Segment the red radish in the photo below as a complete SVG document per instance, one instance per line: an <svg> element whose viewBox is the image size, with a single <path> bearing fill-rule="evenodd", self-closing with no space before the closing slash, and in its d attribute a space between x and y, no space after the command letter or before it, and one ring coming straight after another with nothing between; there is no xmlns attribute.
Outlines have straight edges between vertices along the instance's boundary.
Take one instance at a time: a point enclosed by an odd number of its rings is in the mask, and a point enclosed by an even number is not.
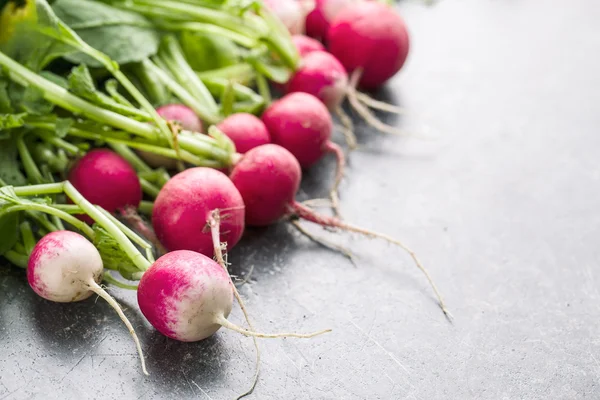
<svg viewBox="0 0 600 400"><path fill-rule="evenodd" d="M245 225L244 221L245 217L244 204L239 192L225 174L213 169L201 167L189 169L176 175L164 185L155 201L152 216L152 223L156 234L161 243L170 251L179 250L191 250L213 257L213 245L210 230L206 227L214 210L220 210L222 217L220 241L227 243L228 248L232 248L237 244L243 233Z"/></svg>
<svg viewBox="0 0 600 400"><path fill-rule="evenodd" d="M27 270L27 277L29 284L38 295L53 302L75 302L87 299L95 293L109 303L113 307L127 327L135 342L141 360L143 372L147 375L144 358L139 341L131 324L126 317L118 304L99 284L102 280L103 272L103 263L99 252L89 241L78 233L67 231L56 231L45 235L35 246L29 258Z"/></svg>
<svg viewBox="0 0 600 400"><path fill-rule="evenodd" d="M68 179L75 188L92 204L97 205L112 213L128 206L138 207L142 198L142 189L136 172L127 161L117 154L107 149L96 149L89 152L76 163L69 173ZM80 219L88 223L94 223L88 215L79 215Z"/></svg>
<svg viewBox="0 0 600 400"><path fill-rule="evenodd" d="M335 228L364 235L368 237L377 237L399 246L408 252L419 269L424 273L436 295L444 314L449 315L442 298L433 281L414 253L402 243L388 236L360 228L344 222L337 218L318 214L311 209L295 201L295 195L298 190L301 178L301 168L294 155L281 146L270 144L258 147L248 152L236 165L231 173L230 178L240 192L246 206L246 220L249 225L264 226L274 223L283 217L295 215L305 220L315 223L324 227Z"/></svg>
<svg viewBox="0 0 600 400"><path fill-rule="evenodd" d="M345 157L341 148L330 140L333 127L332 118L324 104L312 95L305 93L291 93L276 101L263 113L262 118L271 135L272 142L283 147L291 152L303 168L310 168L327 153L333 153L337 160L337 170L334 184L330 193L334 209L337 213L337 190L343 177L345 162Z"/></svg>
<svg viewBox="0 0 600 400"><path fill-rule="evenodd" d="M157 113L167 121L173 121L179 123L183 129L194 132L202 133L203 129L202 122L195 112L190 108L181 104L167 104L169 105L162 106L156 109Z"/></svg>
<svg viewBox="0 0 600 400"><path fill-rule="evenodd" d="M251 149L261 145L270 143L271 139L268 131L264 123L254 115L246 113L231 114L216 126L234 142L237 152L243 154Z"/></svg>
<svg viewBox="0 0 600 400"><path fill-rule="evenodd" d="M325 47L318 41L314 39L304 35L295 35L291 38L294 44L299 53L301 58L310 53L316 51L326 51Z"/></svg>
<svg viewBox="0 0 600 400"><path fill-rule="evenodd" d="M343 8L357 1L355 0L316 0L315 7L307 16L305 23L306 27L306 34L311 37L321 40L325 39L331 22L339 13Z"/></svg>
<svg viewBox="0 0 600 400"><path fill-rule="evenodd" d="M192 251L181 250L169 253L158 259L143 275L138 285L138 303L141 311L152 325L161 333L171 338L186 342L190 342L202 340L212 335L222 326L248 336L268 338L285 337L296 337L309 338L328 331L305 335L289 333L277 334L266 334L249 331L226 320L233 307L233 286L229 276L224 268L210 258Z"/></svg>
<svg viewBox="0 0 600 400"><path fill-rule="evenodd" d="M306 55L302 60L299 67L285 87L288 93L297 92L309 93L318 98L331 110L335 111L342 103L346 95L348 87L348 76L343 66L335 57L328 53L321 51L315 51Z"/></svg>
<svg viewBox="0 0 600 400"><path fill-rule="evenodd" d="M203 126L202 122L195 112L190 108L181 104L168 104L156 109L157 112L161 117L170 122L175 123L185 130L193 132L202 133L203 131ZM177 168L178 162L174 159L141 150L137 150L138 155L150 166L156 168L163 167L167 169L173 169Z"/></svg>
<svg viewBox="0 0 600 400"><path fill-rule="evenodd" d="M296 34L300 34L304 32L305 15L314 7L314 1L310 0L264 0L265 3L269 8L284 24L292 35Z"/></svg>
<svg viewBox="0 0 600 400"><path fill-rule="evenodd" d="M401 16L391 7L375 1L370 2L359 2L343 9L333 21L327 35L328 49L344 66L349 73L357 72L361 74L359 85L366 89L374 89L379 87L398 72L405 63L409 50L409 37L405 23Z"/></svg>

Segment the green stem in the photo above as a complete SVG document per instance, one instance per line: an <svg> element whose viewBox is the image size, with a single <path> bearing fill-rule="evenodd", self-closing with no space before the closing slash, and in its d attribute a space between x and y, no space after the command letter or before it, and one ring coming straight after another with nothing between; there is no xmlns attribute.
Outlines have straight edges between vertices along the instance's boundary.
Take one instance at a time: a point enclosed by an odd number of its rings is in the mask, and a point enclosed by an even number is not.
<svg viewBox="0 0 600 400"><path fill-rule="evenodd" d="M128 290L132 290L136 291L138 288L138 287L139 286L126 284L118 280L114 277L111 275L109 271L105 271L103 275L103 280L117 287Z"/></svg>
<svg viewBox="0 0 600 400"><path fill-rule="evenodd" d="M139 179L143 192L154 199L159 195L160 189L153 184L147 180L142 178L139 178Z"/></svg>
<svg viewBox="0 0 600 400"><path fill-rule="evenodd" d="M28 261L29 257L25 255L23 255L11 250L7 251L9 252L4 253L4 257L12 264L21 268L26 269L28 265Z"/></svg>
<svg viewBox="0 0 600 400"><path fill-rule="evenodd" d="M132 165L132 166L138 173L143 172L152 172L152 169L134 152L127 146L119 143L109 143L110 147L117 153Z"/></svg>
<svg viewBox="0 0 600 400"><path fill-rule="evenodd" d="M157 19L156 22L156 26L161 29L171 31L184 31L202 33L227 38L240 45L247 48L252 48L258 45L259 42L255 38L246 36L225 28L206 23L196 22L163 22Z"/></svg>
<svg viewBox="0 0 600 400"><path fill-rule="evenodd" d="M226 117L233 113L233 106L235 102L235 92L233 88L233 84L230 80L225 87L222 93L221 102L222 114Z"/></svg>
<svg viewBox="0 0 600 400"><path fill-rule="evenodd" d="M206 79L210 79L223 78L227 80L234 80L240 82L246 82L254 79L255 75L255 70L250 64L246 63L240 63L240 64L224 67L207 71L196 71L196 75L205 82Z"/></svg>
<svg viewBox="0 0 600 400"><path fill-rule="evenodd" d="M141 247L145 249L151 249L152 245L146 241L141 237L111 214L105 210L99 207L96 208L103 214L123 232L128 238Z"/></svg>
<svg viewBox="0 0 600 400"><path fill-rule="evenodd" d="M26 211L26 214L30 217L36 220L40 225L40 227L44 227L47 231L51 232L59 230L64 230L64 227L61 222L60 226L55 223L48 221L46 214L33 211ZM57 217L58 221L61 220Z"/></svg>
<svg viewBox="0 0 600 400"><path fill-rule="evenodd" d="M176 96L187 106L189 107L204 120L211 124L219 122L219 118L206 110L204 106L196 97L192 96L188 90L182 86L168 74L149 60L143 60L144 67L148 69Z"/></svg>
<svg viewBox="0 0 600 400"><path fill-rule="evenodd" d="M163 40L163 46L158 56L163 60L171 72L182 86L189 89L193 96L202 102L205 108L212 116L212 120L219 120L218 107L214 99L202 81L198 78L193 70L189 65L177 40L173 35L168 35Z"/></svg>
<svg viewBox="0 0 600 400"><path fill-rule="evenodd" d="M139 208L138 206L138 210L141 214L148 215L152 215L153 207L154 207L154 203L149 201L142 201L140 204Z"/></svg>
<svg viewBox="0 0 600 400"><path fill-rule="evenodd" d="M44 181L43 177L26 145L22 135L17 138L16 142L19 153L23 167L30 183L37 184L43 183Z"/></svg>
<svg viewBox="0 0 600 400"><path fill-rule="evenodd" d="M270 104L272 100L269 85L266 78L261 74L257 74L256 79L256 81L258 89L260 96L262 96L264 102L268 105Z"/></svg>
<svg viewBox="0 0 600 400"><path fill-rule="evenodd" d="M79 155L83 152L76 146L62 139L47 132L37 132L38 136L47 143L62 149L66 151L69 154L75 156Z"/></svg>
<svg viewBox="0 0 600 400"><path fill-rule="evenodd" d="M92 240L95 238L95 234L92 228L84 222L65 212L48 205L31 202L27 202L27 203L10 206L7 210L7 212L30 211L38 211L47 214L56 216L75 227L82 232ZM19 196L35 196L36 194L27 195L17 191L18 187L15 187L15 193ZM47 186L45 185L33 185L26 188L35 188L39 186Z"/></svg>
<svg viewBox="0 0 600 400"><path fill-rule="evenodd" d="M20 224L21 239L22 237L26 254L30 255L36 245L36 241L32 231L30 223L27 221L25 221Z"/></svg>

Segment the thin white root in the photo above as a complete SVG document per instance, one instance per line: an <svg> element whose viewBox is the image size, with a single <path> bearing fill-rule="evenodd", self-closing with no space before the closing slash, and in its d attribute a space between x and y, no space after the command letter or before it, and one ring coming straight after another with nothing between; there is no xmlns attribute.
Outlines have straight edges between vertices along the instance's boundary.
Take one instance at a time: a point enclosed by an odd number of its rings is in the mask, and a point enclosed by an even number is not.
<svg viewBox="0 0 600 400"><path fill-rule="evenodd" d="M300 338L311 338L333 331L329 329L307 334L291 333L283 333L271 334L252 331L245 329L234 324L229 321L222 315L216 317L215 323L219 324L224 327L249 337L264 338L283 338L287 337Z"/></svg>
<svg viewBox="0 0 600 400"><path fill-rule="evenodd" d="M132 325L125 315L120 306L115 299L111 296L101 287L92 279L88 283L89 288L95 293L106 301L117 313L124 324L125 324L134 340L141 362L142 370L145 375L149 375L149 374L146 368L145 361L143 353L140 342L138 338Z"/></svg>
<svg viewBox="0 0 600 400"><path fill-rule="evenodd" d="M248 282L254 270L254 266L253 264L250 268L250 269L246 275L243 280L240 281L235 284L236 288L238 288L242 286Z"/></svg>
<svg viewBox="0 0 600 400"><path fill-rule="evenodd" d="M332 199L327 199L320 198L316 199L310 199L303 202L301 203L304 205L308 207L321 208L329 208L333 206L331 200Z"/></svg>
<svg viewBox="0 0 600 400"><path fill-rule="evenodd" d="M348 89L347 96L350 103L353 108L364 120L368 124L381 132L398 135L411 136L410 134L394 127L386 124L381 121L374 115L371 112L365 105L360 102L357 96L357 86L362 74L362 69L357 69L352 73Z"/></svg>
<svg viewBox="0 0 600 400"><path fill-rule="evenodd" d="M377 100L365 93L357 91L356 94L357 99L368 107L390 113L401 115L407 115L409 114L407 110L401 107L396 106L382 101Z"/></svg>
<svg viewBox="0 0 600 400"><path fill-rule="evenodd" d="M239 304L248 325L251 330L254 330L252 323L244 303L238 291L236 286L231 279L226 262L223 256L223 249L220 240L220 222L221 218L219 209L212 212L209 222L216 261L223 268L230 278L234 295ZM255 337L252 337L255 348L256 354L255 373L251 387L245 392L238 396L235 400L238 400L251 394L254 390L259 379L261 354L258 342Z"/></svg>
<svg viewBox="0 0 600 400"><path fill-rule="evenodd" d="M303 227L299 220L291 220L292 225L302 234L312 241L323 247L336 251L340 253L351 261L355 266L355 257L353 253L348 249L340 245L334 243L322 238L316 236L311 233Z"/></svg>
<svg viewBox="0 0 600 400"><path fill-rule="evenodd" d="M340 105L334 109L336 114L342 123L341 130L345 138L347 144L350 150L354 150L358 147L357 143L357 139L354 133L354 125L351 119L343 110Z"/></svg>

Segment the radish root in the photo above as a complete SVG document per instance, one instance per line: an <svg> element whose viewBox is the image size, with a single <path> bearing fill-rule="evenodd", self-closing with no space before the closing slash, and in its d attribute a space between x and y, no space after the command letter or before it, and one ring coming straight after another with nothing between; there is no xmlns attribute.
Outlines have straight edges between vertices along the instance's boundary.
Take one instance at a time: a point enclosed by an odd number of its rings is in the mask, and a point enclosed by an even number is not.
<svg viewBox="0 0 600 400"><path fill-rule="evenodd" d="M101 287L92 279L88 283L89 289L105 300L117 313L124 324L125 324L134 340L141 362L142 370L145 375L149 375L149 374L146 368L145 361L143 353L140 342L138 338L132 325L125 315L121 308L115 299L111 296Z"/></svg>
<svg viewBox="0 0 600 400"><path fill-rule="evenodd" d="M332 204L332 208L336 216L340 218L339 203L339 197L338 190L342 180L344 176L344 172L346 164L345 156L341 148L336 144L330 141L325 144L325 151L333 153L336 157L337 163L336 170L336 174L333 186L330 190L330 197Z"/></svg>
<svg viewBox="0 0 600 400"><path fill-rule="evenodd" d="M350 81L347 91L347 97L352 107L364 120L369 125L382 132L392 134L409 136L409 134L392 126L386 124L379 120L359 99L357 90L357 86L363 71L360 67L351 74Z"/></svg>
<svg viewBox="0 0 600 400"><path fill-rule="evenodd" d="M262 338L283 338L287 337L300 338L311 338L333 331L329 329L307 334L291 333L277 333L275 334L256 332L245 329L230 322L225 317L221 315L216 317L216 322L226 328L234 331L249 337Z"/></svg>
<svg viewBox="0 0 600 400"><path fill-rule="evenodd" d="M342 246L318 237L314 235L304 228L298 220L292 220L291 223L298 231L312 241L326 248L336 251L340 253L345 257L349 259L356 266L355 257L350 250Z"/></svg>
<svg viewBox="0 0 600 400"><path fill-rule="evenodd" d="M350 151L354 150L358 147L357 143L357 139L354 133L354 125L351 118L346 114L340 106L337 106L334 111L340 120L342 124L341 130L345 138L347 144L350 150Z"/></svg>
<svg viewBox="0 0 600 400"><path fill-rule="evenodd" d="M223 252L222 245L220 241L220 228L221 214L219 209L217 209L212 211L209 222L214 249L214 252L217 263L225 270L230 278L234 295L239 304L248 325L251 330L254 330L248 313L244 303L235 285L231 279L226 262L223 256ZM259 346L256 337L252 337L256 352L255 373L251 387L244 393L237 397L237 400L252 394L257 384L259 376L261 355Z"/></svg>
<svg viewBox="0 0 600 400"><path fill-rule="evenodd" d="M402 242L387 235L358 227L344 222L336 218L318 214L302 204L296 202L290 206L290 212L305 220L315 223L324 227L336 228L350 232L358 233L371 238L379 238L393 244L398 246L408 253L413 260L418 269L424 274L437 298L440 307L448 320L452 322L452 316L449 312L443 299L436 285L427 270L412 250Z"/></svg>

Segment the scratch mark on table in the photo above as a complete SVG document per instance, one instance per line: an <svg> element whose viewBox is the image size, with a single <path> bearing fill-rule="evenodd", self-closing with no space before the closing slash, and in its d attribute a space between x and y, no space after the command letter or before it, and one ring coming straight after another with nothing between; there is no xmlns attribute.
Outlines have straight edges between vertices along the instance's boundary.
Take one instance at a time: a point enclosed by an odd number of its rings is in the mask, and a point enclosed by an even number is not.
<svg viewBox="0 0 600 400"><path fill-rule="evenodd" d="M378 342L375 339L369 335L355 323L351 320L348 321L353 325L371 341L383 351L387 355L399 366L408 374L411 374L408 370L392 353L387 350Z"/></svg>
<svg viewBox="0 0 600 400"><path fill-rule="evenodd" d="M59 382L62 383L63 380L78 366L87 355L87 353L83 355L69 370L62 378Z"/></svg>
<svg viewBox="0 0 600 400"><path fill-rule="evenodd" d="M209 400L214 400L207 394L209 393L207 393L193 380L191 380L191 383L195 385Z"/></svg>

